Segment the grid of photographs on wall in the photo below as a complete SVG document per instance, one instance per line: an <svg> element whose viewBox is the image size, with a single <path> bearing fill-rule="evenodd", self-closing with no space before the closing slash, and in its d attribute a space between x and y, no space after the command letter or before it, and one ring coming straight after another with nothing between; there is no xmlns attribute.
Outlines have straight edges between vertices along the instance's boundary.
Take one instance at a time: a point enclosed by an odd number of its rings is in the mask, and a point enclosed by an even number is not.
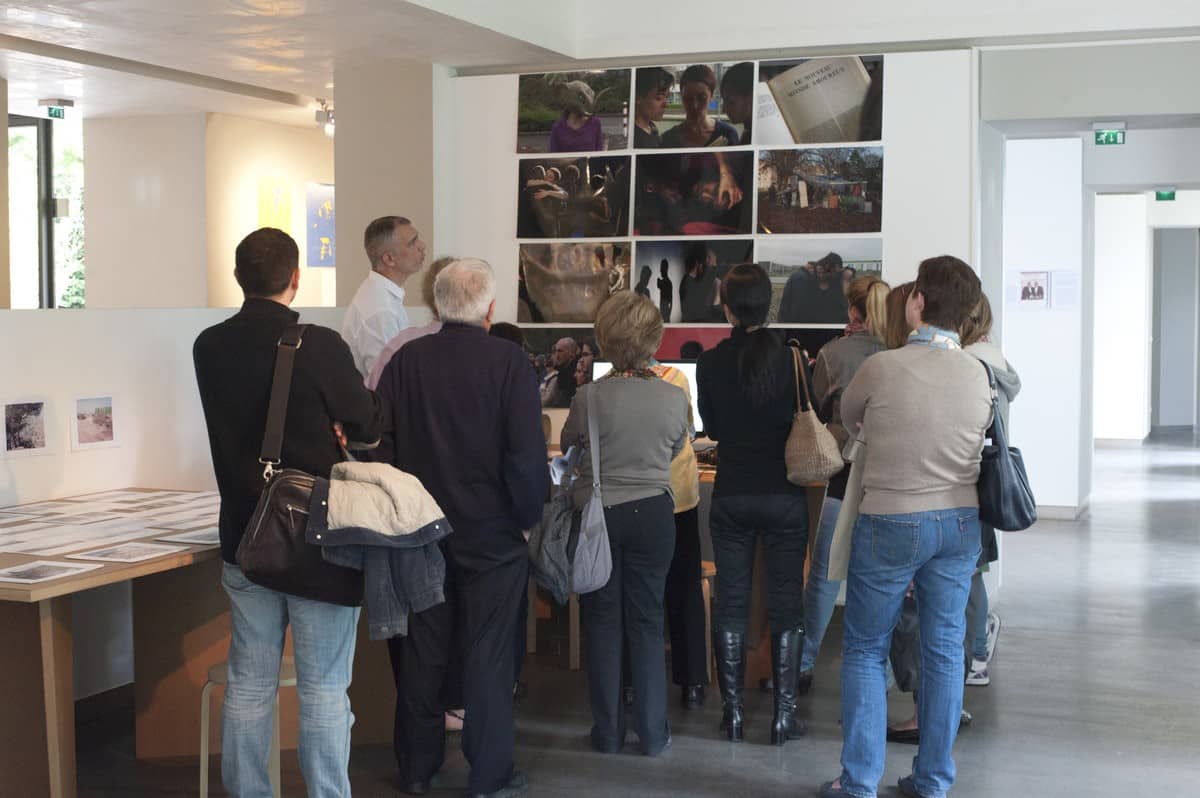
<svg viewBox="0 0 1200 798"><path fill-rule="evenodd" d="M562 386L542 384L561 403L568 375L586 381L580 361L596 355L591 324L604 301L618 291L632 290L652 300L667 326L660 359L692 358L730 334L720 303L720 281L738 264L757 262L770 274L774 296L769 320L814 351L847 323L846 287L858 274L882 274L884 56L866 55L699 63L519 76L517 148L518 206L515 255L519 263L518 317L540 374L553 373Z"/></svg>

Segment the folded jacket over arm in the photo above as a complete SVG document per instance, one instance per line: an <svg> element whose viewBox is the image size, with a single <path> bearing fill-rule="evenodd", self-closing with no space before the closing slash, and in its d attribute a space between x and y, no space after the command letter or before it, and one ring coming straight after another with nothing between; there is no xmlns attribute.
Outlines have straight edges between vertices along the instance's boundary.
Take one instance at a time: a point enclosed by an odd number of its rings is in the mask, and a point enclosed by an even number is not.
<svg viewBox="0 0 1200 798"><path fill-rule="evenodd" d="M323 557L332 563L361 570L364 574L366 607L370 639L384 639L407 633L408 612L421 612L444 601L445 560L437 543L453 531L437 504L416 478L384 463L351 463L336 464L329 480L317 479L308 511L307 541L323 547Z"/></svg>

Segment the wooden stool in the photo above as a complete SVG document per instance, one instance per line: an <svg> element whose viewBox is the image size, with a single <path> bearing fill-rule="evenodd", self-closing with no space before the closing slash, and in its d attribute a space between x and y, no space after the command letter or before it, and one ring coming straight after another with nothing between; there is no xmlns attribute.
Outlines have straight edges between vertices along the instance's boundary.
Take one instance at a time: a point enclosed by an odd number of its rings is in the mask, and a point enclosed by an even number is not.
<svg viewBox="0 0 1200 798"><path fill-rule="evenodd" d="M214 687L227 685L227 662L221 662L211 667L208 672L208 679L202 689L200 759L200 797L204 798L208 797L209 763L210 696ZM275 798L280 798L281 793L280 770L280 736L279 703L276 697L273 712L273 732L269 762L270 778ZM279 680L279 687L296 687L297 681L294 657L284 656L281 661Z"/></svg>
<svg viewBox="0 0 1200 798"><path fill-rule="evenodd" d="M701 583L705 616L705 639L707 671L708 682L712 682L713 655L712 644L711 598L716 572L715 562L709 561L702 561L701 578Z"/></svg>

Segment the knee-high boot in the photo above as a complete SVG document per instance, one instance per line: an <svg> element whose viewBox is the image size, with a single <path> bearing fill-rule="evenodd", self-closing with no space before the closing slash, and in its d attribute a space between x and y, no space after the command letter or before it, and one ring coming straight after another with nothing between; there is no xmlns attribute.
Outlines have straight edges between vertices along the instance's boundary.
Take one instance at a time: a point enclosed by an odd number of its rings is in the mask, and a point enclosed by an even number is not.
<svg viewBox="0 0 1200 798"><path fill-rule="evenodd" d="M714 646L717 663L718 682L722 697L723 711L720 730L726 733L730 741L743 741L743 691L745 676L744 633L720 629L714 632Z"/></svg>
<svg viewBox="0 0 1200 798"><path fill-rule="evenodd" d="M802 736L807 730L801 720L795 717L800 656L805 633L801 626L772 636L772 649L774 692L774 709L770 743L782 746L788 739Z"/></svg>

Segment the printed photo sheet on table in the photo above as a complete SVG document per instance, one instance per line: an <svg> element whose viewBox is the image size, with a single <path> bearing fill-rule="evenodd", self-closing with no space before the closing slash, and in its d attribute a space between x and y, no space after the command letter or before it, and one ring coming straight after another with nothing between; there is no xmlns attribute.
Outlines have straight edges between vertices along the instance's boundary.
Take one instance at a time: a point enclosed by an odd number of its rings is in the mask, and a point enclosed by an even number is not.
<svg viewBox="0 0 1200 798"><path fill-rule="evenodd" d="M99 563L70 563L39 560L11 567L0 569L0 582L12 582L24 584L34 584L62 578L97 569L103 566Z"/></svg>
<svg viewBox="0 0 1200 798"><path fill-rule="evenodd" d="M43 502L0 509L0 552L45 556L56 556L104 546L110 546L149 536L158 530L187 533L208 532L216 527L220 500L215 492L196 493L173 491L110 491L69 500Z"/></svg>

